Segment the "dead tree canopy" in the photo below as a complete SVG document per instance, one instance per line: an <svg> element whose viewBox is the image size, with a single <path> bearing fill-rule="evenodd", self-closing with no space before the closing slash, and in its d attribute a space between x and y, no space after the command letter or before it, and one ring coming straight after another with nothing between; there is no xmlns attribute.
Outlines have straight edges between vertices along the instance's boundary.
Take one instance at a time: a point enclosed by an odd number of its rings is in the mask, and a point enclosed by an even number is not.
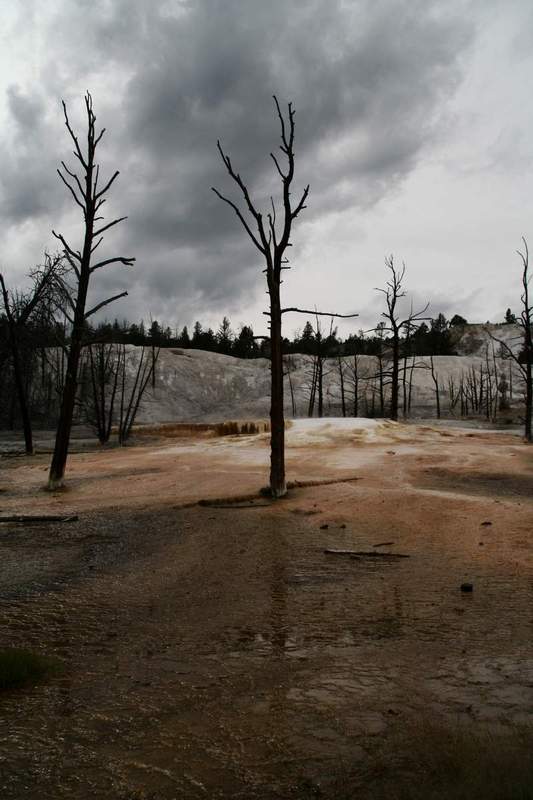
<svg viewBox="0 0 533 800"><path fill-rule="evenodd" d="M218 141L217 147L226 170L238 188L243 201L245 210L213 187L215 194L233 210L251 240L264 259L269 299L269 323L271 370L271 451L270 490L273 497L280 497L286 494L285 466L285 429L283 395L282 316L283 312L280 299L281 274L284 269L290 269L285 254L290 244L293 223L306 206L306 202L309 192L309 184L304 188L298 201L294 204L290 195L295 173L294 141L295 137L295 113L292 103L288 103L286 115L282 113L278 99L273 96L281 132L280 150L284 160L283 166L279 155L270 154L281 183L281 202L278 207L271 196L271 210L265 215L259 211L246 184Z"/></svg>
<svg viewBox="0 0 533 800"><path fill-rule="evenodd" d="M121 216L106 223L100 212L106 200L106 196L120 174L117 170L106 180L101 180L99 166L96 161L96 152L106 129L97 130L92 98L89 92L84 97L87 123L86 148L82 149L78 137L70 125L66 104L62 102L65 125L74 147L74 156L77 160L78 172L70 168L62 160L58 175L82 213L84 228L83 244L81 250L71 245L61 233L52 232L62 245L65 258L70 266L72 274L71 283L66 283L65 308L71 327L66 373L54 451L49 476L49 488L53 489L62 485L68 452L78 378L78 371L86 321L97 312L119 298L128 294L124 291L114 295L98 303L87 311L87 297L91 278L96 271L115 264L132 265L135 259L121 255L95 260L94 254L101 244L105 233L125 219Z"/></svg>

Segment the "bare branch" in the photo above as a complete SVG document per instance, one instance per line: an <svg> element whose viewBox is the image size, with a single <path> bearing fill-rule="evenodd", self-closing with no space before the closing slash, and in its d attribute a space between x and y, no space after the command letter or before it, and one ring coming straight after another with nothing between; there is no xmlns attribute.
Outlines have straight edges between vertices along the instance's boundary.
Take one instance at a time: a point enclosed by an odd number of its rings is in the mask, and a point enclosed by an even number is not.
<svg viewBox="0 0 533 800"><path fill-rule="evenodd" d="M90 268L90 273L92 273L96 270L103 267L113 263L121 263L127 266L132 266L136 259L133 257L114 257L97 263Z"/></svg>
<svg viewBox="0 0 533 800"><path fill-rule="evenodd" d="M85 314L84 318L87 319L102 308L113 302L118 299L123 297L128 296L128 292L124 291L101 302L87 312Z"/></svg>
<svg viewBox="0 0 533 800"><path fill-rule="evenodd" d="M283 172L276 157L275 157L273 153L270 153L271 157L273 160L277 170L282 180L286 180L286 176Z"/></svg>
<svg viewBox="0 0 533 800"><path fill-rule="evenodd" d="M81 262L81 255L73 250L68 244L64 238L61 234L57 234L53 229L52 232L53 236L59 240L62 244L66 252L74 258L80 262Z"/></svg>
<svg viewBox="0 0 533 800"><path fill-rule="evenodd" d="M93 233L94 237L98 236L107 230L115 225L129 218L126 216L123 217L119 218L112 221L112 222L108 223Z"/></svg>
<svg viewBox="0 0 533 800"><path fill-rule="evenodd" d="M265 254L266 250L261 244L252 231L237 205L231 200L220 193L215 187L211 187L213 192L223 201L232 207L252 241L259 251Z"/></svg>
<svg viewBox="0 0 533 800"><path fill-rule="evenodd" d="M308 196L310 187L308 184L304 190L304 191L301 199L296 208L292 213L292 219L295 219L300 212L307 207L305 204L305 202Z"/></svg>
<svg viewBox="0 0 533 800"><path fill-rule="evenodd" d="M69 183L63 175L59 169L56 169L57 173L64 184L68 189L71 193L75 201L82 210L85 216L86 212L86 206L79 200L77 195L73 187Z"/></svg>
<svg viewBox="0 0 533 800"><path fill-rule="evenodd" d="M322 316L332 317L339 318L352 318L360 316L358 313L352 314L341 314L333 312L321 312L314 310L301 309L296 307L289 307L280 310L282 314L291 312Z"/></svg>
<svg viewBox="0 0 533 800"><path fill-rule="evenodd" d="M71 127L68 116L65 101L61 100L64 114L65 124L70 135L74 143L75 147L75 154L78 158L82 164L85 169L87 168L87 163L84 158L80 148L78 140Z"/></svg>
<svg viewBox="0 0 533 800"><path fill-rule="evenodd" d="M115 172L104 187L104 188L95 194L94 199L97 200L102 197L106 193L119 175L119 171L115 171Z"/></svg>

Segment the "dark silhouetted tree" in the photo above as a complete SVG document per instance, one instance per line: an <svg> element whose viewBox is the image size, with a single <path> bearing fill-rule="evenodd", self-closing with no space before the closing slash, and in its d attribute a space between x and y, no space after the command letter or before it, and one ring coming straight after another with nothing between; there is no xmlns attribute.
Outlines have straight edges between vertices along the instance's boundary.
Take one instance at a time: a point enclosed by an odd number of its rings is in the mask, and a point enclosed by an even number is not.
<svg viewBox="0 0 533 800"><path fill-rule="evenodd" d="M91 94L85 94L85 106L87 118L86 149L81 148L78 138L71 127L65 103L63 107L65 124L74 145L74 156L78 160L81 177L63 162L58 174L82 212L84 229L82 250L75 250L61 234L53 233L63 246L64 255L72 271L72 278L67 297L66 312L69 316L71 331L68 349L67 366L54 450L49 474L48 489L55 489L62 486L68 454L78 380L78 370L88 319L97 312L120 297L126 296L128 292L121 292L100 302L87 311L87 298L91 276L98 270L113 264L132 265L135 259L130 257L117 256L94 261L94 253L103 240L103 234L126 218L117 218L105 223L99 212L106 199L106 195L119 174L116 170L107 181L100 183L99 166L96 162L96 151L104 133L105 127L98 133L95 126L96 120Z"/></svg>
<svg viewBox="0 0 533 800"><path fill-rule="evenodd" d="M46 306L46 313L54 303L63 270L63 263L60 256L52 257L46 254L44 265L31 273L33 285L28 292L14 294L9 292L2 274L0 274L0 284L5 315L7 323L8 343L11 356L15 386L21 417L25 442L25 452L29 455L33 455L33 437L28 394L28 383L25 379L24 350L33 349L37 346L34 340L32 348L30 323Z"/></svg>
<svg viewBox="0 0 533 800"><path fill-rule="evenodd" d="M533 305L530 298L529 252L526 239L523 238L524 251L517 251L522 263L522 291L521 300L522 308L520 316L517 322L521 329L520 337L522 347L518 355L510 344L498 338L488 329L489 334L493 340L499 343L518 367L524 383L525 411L524 425L526 442L531 442L533 438L532 433L533 391Z"/></svg>
<svg viewBox="0 0 533 800"><path fill-rule="evenodd" d="M283 205L279 227L274 200L270 212L264 217L253 202L248 189L239 173L235 171L230 157L225 154L219 141L218 150L227 171L241 192L247 211L242 212L237 204L213 188L218 197L233 209L251 240L264 258L268 292L270 301L269 320L271 375L271 451L270 490L273 497L280 497L286 494L285 467L285 433L283 389L282 319L283 311L280 298L281 272L287 268L285 253L289 246L293 223L305 206L310 186L304 189L299 200L294 204L290 196L295 170L294 142L295 128L295 111L289 102L287 118L282 114L278 100L274 98L281 129L281 150L286 160L286 165L283 169L277 156L272 153L271 157L281 181Z"/></svg>

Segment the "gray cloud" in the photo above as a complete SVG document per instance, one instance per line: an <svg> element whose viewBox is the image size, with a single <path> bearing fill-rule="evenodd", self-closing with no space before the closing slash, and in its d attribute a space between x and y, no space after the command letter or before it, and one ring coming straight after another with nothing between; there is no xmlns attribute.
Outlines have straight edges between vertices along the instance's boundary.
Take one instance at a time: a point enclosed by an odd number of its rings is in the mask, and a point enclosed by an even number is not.
<svg viewBox="0 0 533 800"><path fill-rule="evenodd" d="M42 17L34 7L33 21L42 37L40 90L12 85L8 91L8 110L17 134L1 144L0 209L7 225L42 219L43 239L52 225L60 230L69 201L54 178L56 165L72 150L61 120L59 95L67 97L76 124L82 124L80 86L93 85L98 119L110 130L102 144L105 165L122 173L112 197L113 208L130 219L109 236L107 248L137 255L138 262L130 288L132 309L153 303L156 315L175 311L185 317L193 301L198 317L259 292L258 257L232 214L209 190L212 184L236 196L215 150L219 137L261 204L277 187L269 152L277 147L279 132L271 96L294 100L297 111L297 184L312 184L306 224L342 209L369 209L405 180L444 123L446 104L461 79L461 58L472 40L473 24L463 5L424 0L351 0L270 0L197 0L190 2L80 0L62 3ZM125 274L110 272L100 279L105 289L122 288Z"/></svg>

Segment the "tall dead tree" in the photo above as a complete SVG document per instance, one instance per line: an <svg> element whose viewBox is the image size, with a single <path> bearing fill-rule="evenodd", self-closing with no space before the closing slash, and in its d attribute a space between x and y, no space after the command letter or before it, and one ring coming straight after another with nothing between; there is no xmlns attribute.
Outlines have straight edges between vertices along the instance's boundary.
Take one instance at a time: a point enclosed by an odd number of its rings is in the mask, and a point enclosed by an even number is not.
<svg viewBox="0 0 533 800"><path fill-rule="evenodd" d="M106 200L105 196L119 175L118 170L106 181L99 185L99 166L96 162L96 151L106 128L98 132L95 127L96 119L91 95L88 91L84 98L87 118L87 147L83 150L71 126L64 101L63 108L65 125L74 145L74 155L79 163L80 176L62 161L62 168L56 171L83 213L84 234L82 250L75 250L62 235L53 231L54 236L62 243L64 255L73 273L72 288L67 294L68 313L71 329L66 372L53 456L49 474L48 489L56 489L62 485L67 460L78 379L78 370L87 319L98 311L119 298L126 296L126 291L110 297L86 311L88 290L91 277L95 271L116 263L131 266L135 258L119 256L104 259L93 263L93 254L103 240L103 233L127 218L118 218L106 223L100 222L105 218L98 213Z"/></svg>
<svg viewBox="0 0 533 800"><path fill-rule="evenodd" d="M390 333L389 339L391 350L391 366L388 376L390 380L391 391L390 408L390 417L394 420L398 419L401 347L401 338L406 332L410 335L417 321L423 320L423 315L428 307L429 303L421 310L417 312L411 311L403 320L399 314L398 303L407 293L403 290L403 281L406 269L404 263L399 271L395 266L393 256L385 258L385 264L390 272L390 277L386 284L385 288L375 288L385 296L386 310L381 313L385 320L384 330Z"/></svg>
<svg viewBox="0 0 533 800"><path fill-rule="evenodd" d="M286 494L285 467L285 431L283 391L282 316L284 312L281 306L280 289L282 270L288 269L285 253L290 243L293 222L304 208L309 191L309 184L305 188L298 201L294 206L291 199L291 188L295 172L294 140L295 130L295 111L289 102L287 117L282 114L278 100L274 95L274 101L281 129L281 150L286 159L286 166L284 170L275 154L270 154L281 181L283 205L280 226L277 225L276 205L271 197L271 210L265 219L252 200L248 189L239 173L235 171L230 157L225 154L219 141L217 147L227 171L242 193L249 220L236 204L213 187L215 194L233 209L254 245L264 258L266 266L265 270L270 304L269 319L271 371L271 449L270 490L273 497L280 497Z"/></svg>
<svg viewBox="0 0 533 800"><path fill-rule="evenodd" d="M529 252L526 239L522 237L524 251L517 251L522 263L522 274L521 278L522 288L521 300L522 308L518 322L521 329L521 351L518 355L509 344L495 336L487 330L491 339L499 343L503 349L519 368L520 375L524 383L525 411L524 430L526 442L533 442L532 422L533 406L533 305L530 298L529 284L530 280L529 269Z"/></svg>
<svg viewBox="0 0 533 800"><path fill-rule="evenodd" d="M276 204L271 196L271 209L265 217L258 211L240 174L234 170L230 157L225 154L219 140L217 147L227 171L241 192L246 209L244 214L237 204L212 187L215 194L233 209L249 237L264 259L270 310L264 313L269 319L269 330L271 373L271 402L270 415L271 427L270 492L275 499L286 495L285 466L285 431L283 387L282 315L291 312L333 317L354 317L358 314L343 315L334 313L312 311L295 307L282 308L280 295L281 275L283 270L290 269L285 253L291 245L290 238L294 221L305 207L310 185L305 187L297 204L292 204L291 189L295 172L294 140L295 134L294 111L292 103L288 103L288 112L286 117L282 114L278 99L273 96L281 131L280 149L286 160L285 172L275 154L270 154L281 181L282 211L279 226L277 220Z"/></svg>

